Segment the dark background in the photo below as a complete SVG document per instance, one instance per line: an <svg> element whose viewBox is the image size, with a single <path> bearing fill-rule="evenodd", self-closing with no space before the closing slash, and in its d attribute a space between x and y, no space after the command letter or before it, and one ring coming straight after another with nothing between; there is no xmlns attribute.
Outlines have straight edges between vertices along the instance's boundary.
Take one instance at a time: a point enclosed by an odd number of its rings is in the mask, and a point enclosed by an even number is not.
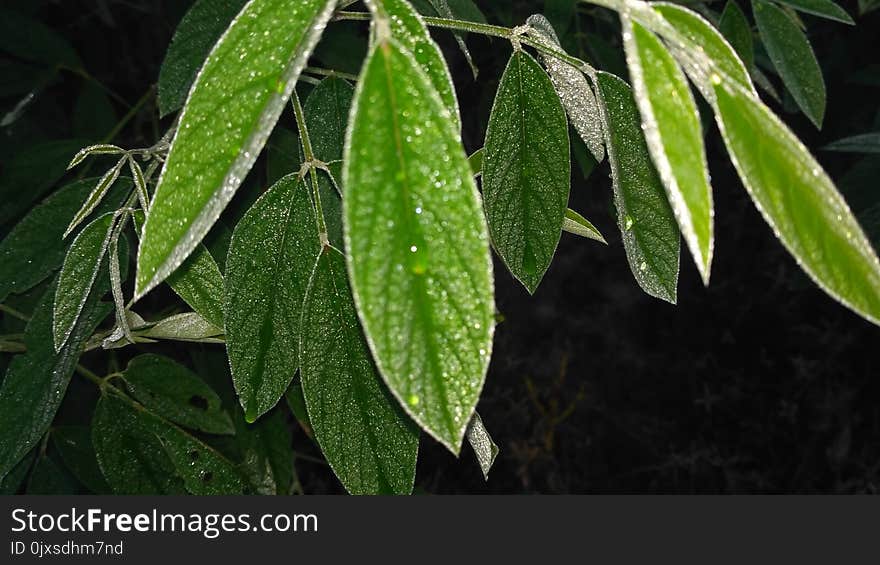
<svg viewBox="0 0 880 565"><path fill-rule="evenodd" d="M478 411L502 451L486 483L467 447L458 461L438 444L423 436L416 491L439 493L708 493L763 492L874 493L880 486L880 330L834 302L810 282L775 239L742 188L711 124L707 129L707 146L716 202L716 252L711 286L705 289L684 249L677 307L642 294L631 275L614 221L607 164L601 165L587 178L574 166L571 206L593 221L608 239L608 247L564 234L555 260L535 296L531 296L496 262L497 304L505 319L498 327L494 357ZM878 157L823 152L818 148L835 139L878 129L880 10L858 18L856 27L803 16L828 85L828 109L823 130L818 132L803 116L761 94L817 155L858 213L878 202ZM3 2L38 17L70 40L93 79L116 94L110 107L117 120L153 85L174 28L189 1L36 1ZM85 79L63 72L36 98L25 118L0 131L3 160L23 144L81 134L98 120L114 122L83 98ZM449 34L435 33L450 61L461 101L466 149L480 148L492 98L511 46L501 41L472 36L468 41L481 72L475 82ZM615 72L622 72L615 16L604 10L582 7L562 40L573 52ZM364 24L335 24L315 57L325 65L356 73ZM150 101L115 140L124 147L150 145L165 128ZM543 2L477 2L492 22L515 26L543 8ZM324 465L300 460L297 469L306 492L340 492L342 488ZM293 446L302 454L319 456L317 448L297 429ZM263 165L257 164L251 190L259 190ZM167 350L186 359L190 346ZM3 98L4 113L17 101L15 96ZM855 2L841 2L851 15L858 14ZM708 5L718 12L724 5L714 1Z"/></svg>

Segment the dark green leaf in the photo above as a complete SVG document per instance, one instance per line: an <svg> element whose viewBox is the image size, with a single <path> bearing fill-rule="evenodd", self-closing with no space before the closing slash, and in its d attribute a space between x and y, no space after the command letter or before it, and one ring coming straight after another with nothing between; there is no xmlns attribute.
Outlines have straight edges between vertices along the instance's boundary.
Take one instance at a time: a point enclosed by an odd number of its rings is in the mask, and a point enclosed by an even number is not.
<svg viewBox="0 0 880 565"><path fill-rule="evenodd" d="M342 159L345 135L354 89L349 83L340 78L330 77L322 81L309 95L304 106L304 111L313 151L316 158L328 163Z"/></svg>
<svg viewBox="0 0 880 565"><path fill-rule="evenodd" d="M235 229L227 261L226 282L226 331L227 349L235 387L248 422L252 422L273 407L285 392L298 367L297 345L299 337L299 322L302 302L314 262L320 247L315 217L307 186L295 173L283 178L266 192L245 215Z"/></svg>
<svg viewBox="0 0 880 565"><path fill-rule="evenodd" d="M849 137L837 140L829 144L825 145L822 149L826 151L830 151L856 153L880 153L880 132L873 132Z"/></svg>
<svg viewBox="0 0 880 565"><path fill-rule="evenodd" d="M233 19L245 4L247 0L197 0L182 19L173 36L159 72L158 87L158 106L161 117L177 110L183 106L190 89L209 52Z"/></svg>
<svg viewBox="0 0 880 565"><path fill-rule="evenodd" d="M332 248L325 248L317 261L303 305L300 343L301 379L310 421L318 442L334 472L349 492L356 494L408 494L412 491L418 447L418 430L406 416L385 386L375 369L362 333L348 283L344 255Z"/></svg>
<svg viewBox="0 0 880 565"><path fill-rule="evenodd" d="M92 441L90 428L86 426L57 426L52 429L51 434L53 443L65 465L77 479L94 493L99 494L110 494L111 490L104 477L98 465Z"/></svg>
<svg viewBox="0 0 880 565"><path fill-rule="evenodd" d="M488 237L476 187L457 132L442 101L412 56L395 42L380 42L365 62L356 93L344 163L344 213L351 284L366 335L381 375L405 410L433 436L456 454L483 384L490 357L494 327L493 283Z"/></svg>
<svg viewBox="0 0 880 565"><path fill-rule="evenodd" d="M834 2L830 0L776 0L777 2L791 7L799 11L832 20L852 25L856 24L846 11Z"/></svg>
<svg viewBox="0 0 880 565"><path fill-rule="evenodd" d="M197 78L185 107L147 218L139 251L135 296L140 297L161 282L185 260L208 232L256 160L295 85L296 81L336 4L335 0L263 0L248 3L214 48Z"/></svg>
<svg viewBox="0 0 880 565"><path fill-rule="evenodd" d="M266 145L266 158L267 184L272 185L283 177L291 173L298 171L302 162L300 143L297 134L282 126L276 126Z"/></svg>
<svg viewBox="0 0 880 565"><path fill-rule="evenodd" d="M821 70L808 40L797 24L785 11L773 4L764 0L752 0L753 11L761 39L773 63L787 89L803 112L820 129L824 117L826 102L826 90Z"/></svg>
<svg viewBox="0 0 880 565"><path fill-rule="evenodd" d="M614 199L626 254L633 274L642 289L650 295L672 303L676 302L679 261L680 236L677 225L658 174L652 163L641 127L641 118L631 91L627 84L616 76L601 72L596 75L600 105L605 113L607 144L614 186Z"/></svg>
<svg viewBox="0 0 880 565"><path fill-rule="evenodd" d="M81 490L74 476L56 462L55 457L43 453L38 459L31 472L25 494L32 495L53 495L74 494Z"/></svg>
<svg viewBox="0 0 880 565"><path fill-rule="evenodd" d="M302 387L301 379L295 378L285 395L288 406L299 424L308 437L313 438L314 434L308 414Z"/></svg>
<svg viewBox="0 0 880 565"><path fill-rule="evenodd" d="M115 110L105 90L95 82L88 81L84 84L76 101L73 113L73 133L78 137L96 140L104 138L113 129L117 122Z"/></svg>
<svg viewBox="0 0 880 565"><path fill-rule="evenodd" d="M722 13L719 23L719 30L734 49L748 70L754 66L754 43L750 24L744 13L735 0L728 0Z"/></svg>
<svg viewBox="0 0 880 565"><path fill-rule="evenodd" d="M286 495L290 493L294 475L294 455L292 451L292 435L286 420L284 411L276 409L271 411L258 421L252 424L246 424L240 415L236 420L236 440L241 450L242 466L256 492L260 494L270 494Z"/></svg>
<svg viewBox="0 0 880 565"><path fill-rule="evenodd" d="M493 245L512 274L533 294L553 258L560 236L570 188L570 155L567 119L562 105L550 79L534 59L522 50L516 50L510 60L499 85L486 134L482 181L484 204Z"/></svg>
<svg viewBox="0 0 880 565"><path fill-rule="evenodd" d="M0 50L16 57L51 67L62 65L72 69L78 69L82 68L82 62L68 41L41 22L10 9L0 8Z"/></svg>
<svg viewBox="0 0 880 565"><path fill-rule="evenodd" d="M228 414L222 410L220 398L206 383L190 370L168 358L152 354L144 354L136 357L130 361L124 373L124 378L128 389L135 398L149 410L166 419L185 427L213 434L232 434L234 429Z"/></svg>

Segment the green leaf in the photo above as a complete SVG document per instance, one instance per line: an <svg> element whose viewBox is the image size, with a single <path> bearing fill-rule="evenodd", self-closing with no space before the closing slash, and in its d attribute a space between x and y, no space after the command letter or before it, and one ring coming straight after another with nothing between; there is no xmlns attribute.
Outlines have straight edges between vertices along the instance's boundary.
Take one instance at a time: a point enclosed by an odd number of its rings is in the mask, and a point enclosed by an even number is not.
<svg viewBox="0 0 880 565"><path fill-rule="evenodd" d="M598 72L597 79L600 106L605 114L608 153L613 178L614 200L627 257L635 279L647 294L675 304L679 265L680 236L674 215L669 205L660 178L651 161L650 154L641 129L641 117L630 89L624 81L611 74Z"/></svg>
<svg viewBox="0 0 880 565"><path fill-rule="evenodd" d="M856 153L880 153L880 132L872 132L848 137L837 140L822 147L823 150L830 151Z"/></svg>
<svg viewBox="0 0 880 565"><path fill-rule="evenodd" d="M73 331L89 296L102 265L106 254L115 217L112 212L98 218L85 227L74 240L67 253L59 277L54 306L53 335L55 351L59 351Z"/></svg>
<svg viewBox="0 0 880 565"><path fill-rule="evenodd" d="M512 56L501 79L492 109L486 134L482 182L484 206L494 247L510 271L531 293L535 291L553 258L560 236L570 188L570 155L568 125L564 109L548 76L533 58L522 50L516 50Z"/></svg>
<svg viewBox="0 0 880 565"><path fill-rule="evenodd" d="M214 339L223 335L224 330L209 323L201 316L194 312L188 312L171 316L160 321L141 335L148 338L165 339L183 341L223 343L222 339Z"/></svg>
<svg viewBox="0 0 880 565"><path fill-rule="evenodd" d="M293 172L297 172L302 161L300 142L297 134L280 125L275 127L266 145L266 167L267 175L266 180L269 185L274 184L284 176Z"/></svg>
<svg viewBox="0 0 880 565"><path fill-rule="evenodd" d="M754 43L750 24L743 11L735 0L728 0L721 15L719 23L719 30L734 49L747 68L751 69L754 65Z"/></svg>
<svg viewBox="0 0 880 565"><path fill-rule="evenodd" d="M604 137L600 114L594 93L584 74L576 68L554 57L541 55L541 58L572 125L598 162L604 161ZM545 45L558 51L562 50L553 28L543 15L535 14L528 18L527 23L539 41Z"/></svg>
<svg viewBox="0 0 880 565"><path fill-rule="evenodd" d="M297 351L301 306L313 265L320 249L316 221L307 186L295 173L283 178L266 192L245 215L235 229L227 261L226 282L226 341L234 385L248 421L253 422L277 403L288 387L299 365Z"/></svg>
<svg viewBox="0 0 880 565"><path fill-rule="evenodd" d="M211 434L234 434L233 424L227 413L222 410L220 398L207 384L189 369L166 357L153 354L144 354L136 357L130 361L124 373L124 379L131 395L149 410L162 417L182 426Z"/></svg>
<svg viewBox="0 0 880 565"><path fill-rule="evenodd" d="M65 465L79 481L94 493L99 494L109 494L111 490L98 465L92 442L90 428L86 426L54 426L51 433L53 443L58 451Z"/></svg>
<svg viewBox="0 0 880 565"><path fill-rule="evenodd" d="M476 80L479 74L479 70L474 62L469 49L465 41L465 33L458 31L453 32L453 33L459 48L472 72L473 78ZM446 0L428 0L437 13L440 18L449 19L461 19L454 14L449 2Z"/></svg>
<svg viewBox="0 0 880 565"><path fill-rule="evenodd" d="M566 209L563 225L563 231L600 242L607 245L607 242L597 228L585 218L574 210Z"/></svg>
<svg viewBox="0 0 880 565"><path fill-rule="evenodd" d="M310 421L318 442L332 470L351 494L408 494L412 491L418 450L418 430L406 416L385 386L375 369L362 333L348 283L344 255L329 246L320 254L310 281L303 306L300 338L301 380Z"/></svg>
<svg viewBox="0 0 880 565"><path fill-rule="evenodd" d="M245 4L247 0L197 0L182 18L172 38L159 72L158 87L158 106L161 118L183 107L188 93L211 49Z"/></svg>
<svg viewBox="0 0 880 565"><path fill-rule="evenodd" d="M798 11L811 14L820 17L852 25L856 24L846 11L833 1L829 0L774 0L778 3L789 6Z"/></svg>
<svg viewBox="0 0 880 565"><path fill-rule="evenodd" d="M93 178L72 183L55 192L34 208L18 223L0 244L0 303L11 293L23 293L45 279L61 265L65 257L67 244L62 240L62 235L69 219L76 211L97 181ZM98 212L105 212L119 205L120 194L129 188L128 180L117 182L103 206L99 206Z"/></svg>
<svg viewBox="0 0 880 565"><path fill-rule="evenodd" d="M468 158L468 162L472 172L475 177L481 177L485 154L485 150L482 146L481 148L473 152Z"/></svg>
<svg viewBox="0 0 880 565"><path fill-rule="evenodd" d="M335 0L254 0L247 4L216 45L197 78L183 112L145 224L139 252L135 294L138 298L160 283L182 263L207 233L231 198L258 156L295 85L296 81L336 4Z"/></svg>
<svg viewBox="0 0 880 565"><path fill-rule="evenodd" d="M343 203L350 279L367 340L383 379L412 418L456 454L484 381L490 357L494 327L493 281L488 237L476 187L458 135L438 95L411 55L393 41L379 43L365 62L356 92L345 156Z"/></svg>
<svg viewBox="0 0 880 565"><path fill-rule="evenodd" d="M704 284L708 285L714 246L713 202L700 117L686 77L658 37L638 23L622 18L624 44L636 101L643 121L642 127L650 154L666 191L666 195Z"/></svg>
<svg viewBox="0 0 880 565"><path fill-rule="evenodd" d="M31 472L26 488L25 495L53 495L76 494L82 490L74 476L66 469L59 465L54 455L43 453L38 458Z"/></svg>
<svg viewBox="0 0 880 565"><path fill-rule="evenodd" d="M313 152L316 158L327 163L342 159L345 137L352 99L354 95L354 88L346 81L340 78L330 77L320 82L307 98L304 107L307 129L310 135Z"/></svg>
<svg viewBox="0 0 880 565"><path fill-rule="evenodd" d="M472 419L468 426L466 434L468 440L473 450L485 480L488 480L489 473L500 450L487 431L478 413L474 412Z"/></svg>
<svg viewBox="0 0 880 565"><path fill-rule="evenodd" d="M99 297L107 291L107 284L97 286L86 302L82 312L65 344L56 352L53 346L52 307L56 289L53 283L46 292L27 327L25 335L27 353L15 356L8 369L0 391L0 430L4 430L0 438L0 478L4 477L39 441L48 429L63 398L84 344L98 325L112 309L109 305L99 302Z"/></svg>
<svg viewBox="0 0 880 565"><path fill-rule="evenodd" d="M449 112L447 119L451 119L459 130L461 126L459 108L453 81L440 49L431 37L421 17L406 0L375 0L376 8L389 17L390 28L392 37L413 56L426 75Z"/></svg>
<svg viewBox="0 0 880 565"><path fill-rule="evenodd" d="M824 116L826 103L826 91L823 76L809 41L793 19L783 10L775 5L764 0L752 0L753 12L761 39L773 64L796 103L817 128L821 128Z"/></svg>
<svg viewBox="0 0 880 565"><path fill-rule="evenodd" d="M716 88L718 122L728 149L745 187L775 234L804 270L825 292L860 315L876 324L880 323L880 262L858 223L828 176L803 145L769 109L753 97L721 82Z"/></svg>
<svg viewBox="0 0 880 565"><path fill-rule="evenodd" d="M39 449L35 448L30 451L4 476L0 472L0 494L5 495L12 495L17 494L21 487L25 483L28 474L32 469L38 450Z"/></svg>
<svg viewBox="0 0 880 565"><path fill-rule="evenodd" d="M108 192L111 186L115 183L119 176L123 165L127 162L127 158L123 157L101 177L95 186L69 224L62 237L65 238L86 219L101 202Z"/></svg>
<svg viewBox="0 0 880 565"><path fill-rule="evenodd" d="M341 188L337 182L342 176L342 160L329 163L328 170L318 170L318 189L329 240L331 244L339 249L344 249L344 244Z"/></svg>
<svg viewBox="0 0 880 565"><path fill-rule="evenodd" d="M285 395L288 406L302 429L309 438L314 438L314 432L308 414L302 386L301 379L295 378Z"/></svg>
<svg viewBox="0 0 880 565"><path fill-rule="evenodd" d="M275 408L254 424L246 424L240 412L236 420L236 434L235 438L241 452L242 466L244 472L248 477L256 493L269 495L273 494L284 495L290 494L294 476L294 456L290 450L293 442L290 428L287 423L284 411Z"/></svg>

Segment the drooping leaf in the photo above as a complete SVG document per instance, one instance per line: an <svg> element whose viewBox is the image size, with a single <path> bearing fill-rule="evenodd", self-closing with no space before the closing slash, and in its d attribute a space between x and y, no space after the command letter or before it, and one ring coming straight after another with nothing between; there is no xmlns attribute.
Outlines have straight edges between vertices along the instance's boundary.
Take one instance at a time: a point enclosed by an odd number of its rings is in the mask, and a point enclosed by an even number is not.
<svg viewBox="0 0 880 565"><path fill-rule="evenodd" d="M753 12L761 39L773 64L796 103L817 128L821 128L824 116L826 103L826 91L823 76L811 46L807 38L795 22L784 10L765 0L752 0Z"/></svg>
<svg viewBox="0 0 880 565"><path fill-rule="evenodd" d="M144 227L139 253L135 296L140 297L167 277L186 259L209 230L232 197L259 154L295 85L296 81L336 4L334 0L255 0L248 3L211 52L194 85L183 112Z"/></svg>
<svg viewBox="0 0 880 565"><path fill-rule="evenodd" d="M348 491L354 494L408 494L412 491L418 447L418 429L406 416L381 379L374 366L360 326L348 282L344 255L332 248L324 248L315 266L303 306L300 339L301 379L310 421L318 442L332 469Z"/></svg>
<svg viewBox="0 0 880 565"><path fill-rule="evenodd" d="M110 494L111 490L98 465L92 442L90 428L86 426L54 426L51 435L54 445L58 451L65 465L78 480L95 494Z"/></svg>
<svg viewBox="0 0 880 565"><path fill-rule="evenodd" d="M183 107L186 98L198 72L212 48L233 19L241 10L247 0L197 0L182 18L175 32L159 71L158 88L158 106L161 118Z"/></svg>
<svg viewBox="0 0 880 565"><path fill-rule="evenodd" d="M294 173L281 179L260 198L236 226L227 260L226 283L226 333L227 347L234 384L248 421L254 421L274 406L285 392L299 365L297 351L301 306L312 268L320 247L314 212L306 183Z"/></svg>
<svg viewBox="0 0 880 565"><path fill-rule="evenodd" d="M67 223L99 179L91 178L69 184L52 194L27 214L13 229L0 244L0 303L10 294L24 292L45 279L62 265L68 243L61 239ZM104 204L98 208L97 213L104 213L120 204L121 193L128 190L130 180L118 180Z"/></svg>
<svg viewBox="0 0 880 565"><path fill-rule="evenodd" d="M630 88L624 81L611 74L599 72L597 78L600 107L605 113L605 123L607 127L607 145L613 180L615 205L626 254L635 279L646 293L674 304L676 300L679 265L680 237L678 227L659 176L653 165L641 128L641 118Z"/></svg>
<svg viewBox="0 0 880 565"><path fill-rule="evenodd" d="M193 311L174 315L159 321L142 335L147 338L168 339L183 341L224 343L216 337L222 336L224 330L209 323L201 316Z"/></svg>
<svg viewBox="0 0 880 565"><path fill-rule="evenodd" d="M713 202L699 113L685 75L659 39L640 24L623 18L623 30L624 44L636 101L642 117L642 128L652 160L659 174L680 229L704 283L708 285L714 247Z"/></svg>
<svg viewBox="0 0 880 565"><path fill-rule="evenodd" d="M823 150L828 151L855 153L880 153L880 132L872 132L848 137L837 140L822 147Z"/></svg>
<svg viewBox="0 0 880 565"><path fill-rule="evenodd" d="M604 161L604 136L601 117L593 90L582 72L574 67L552 56L541 56L542 60L559 97L572 124L597 161ZM528 18L527 23L543 44L558 50L562 50L553 28L545 17L536 13Z"/></svg>
<svg viewBox="0 0 880 565"><path fill-rule="evenodd" d="M722 82L716 86L717 110L716 116L726 145L745 187L775 234L811 278L828 294L863 317L876 324L880 323L880 263L874 250L845 202L825 172L791 131L765 106L753 97Z"/></svg>
<svg viewBox="0 0 880 565"><path fill-rule="evenodd" d="M751 26L743 11L735 0L728 0L721 15L719 23L719 30L734 49L747 68L751 69L754 65L754 43Z"/></svg>
<svg viewBox="0 0 880 565"><path fill-rule="evenodd" d="M59 276L54 306L53 335L55 350L59 351L73 331L89 296L102 265L108 246L115 216L112 212L98 218L85 227L73 241L67 253Z"/></svg>
<svg viewBox="0 0 880 565"><path fill-rule="evenodd" d="M487 431L478 412L474 412L472 419L468 426L466 434L469 442L473 450L485 480L488 480L489 473L500 450Z"/></svg>
<svg viewBox="0 0 880 565"><path fill-rule="evenodd" d="M124 373L125 383L132 396L148 409L160 416L182 426L211 434L232 434L234 429L228 414L222 410L220 398L202 379L185 367L166 357L153 354L144 354L136 357L130 361Z"/></svg>
<svg viewBox="0 0 880 565"><path fill-rule="evenodd" d="M829 0L776 0L777 2L791 7L798 11L814 15L820 17L852 25L856 24L846 11L833 1Z"/></svg>
<svg viewBox="0 0 880 565"><path fill-rule="evenodd" d="M597 241L607 245L607 242L597 228L591 222L575 211L571 209L566 209L563 225L563 230L569 233Z"/></svg>
<svg viewBox="0 0 880 565"><path fill-rule="evenodd" d="M341 160L343 153L345 136L352 99L354 95L354 89L346 80L335 77L330 77L321 81L309 95L304 105L304 112L314 154L316 158L326 163Z"/></svg>
<svg viewBox="0 0 880 565"><path fill-rule="evenodd" d="M344 162L344 213L350 280L366 336L383 379L406 411L427 431L456 454L482 387L490 357L494 324L492 267L487 232L474 181L457 132L449 120L449 113L415 60L394 41L378 43L365 63L356 92Z"/></svg>
<svg viewBox="0 0 880 565"><path fill-rule="evenodd" d="M486 134L482 181L484 207L494 247L510 271L531 293L535 291L554 256L560 236L570 188L570 155L567 118L550 78L533 58L522 50L516 50L512 56L501 79L491 113Z"/></svg>
<svg viewBox="0 0 880 565"><path fill-rule="evenodd" d="M48 429L62 400L84 344L97 326L111 310L110 306L99 301L100 296L105 293L108 285L98 285L86 302L80 315L64 345L56 352L53 346L52 313L56 287L53 283L46 292L27 327L25 335L27 353L14 357L0 388L0 433L0 478L4 477L29 450L34 447Z"/></svg>

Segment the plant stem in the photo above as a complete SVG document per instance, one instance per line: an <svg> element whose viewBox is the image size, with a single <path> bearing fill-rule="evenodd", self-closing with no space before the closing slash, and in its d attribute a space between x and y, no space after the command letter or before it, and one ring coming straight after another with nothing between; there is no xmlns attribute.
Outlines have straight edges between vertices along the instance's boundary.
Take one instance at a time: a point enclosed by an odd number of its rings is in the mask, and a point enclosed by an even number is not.
<svg viewBox="0 0 880 565"><path fill-rule="evenodd" d="M4 304L0 304L0 311L12 316L22 321L29 322L30 318L23 313L9 306Z"/></svg>
<svg viewBox="0 0 880 565"><path fill-rule="evenodd" d="M89 380L101 388L105 387L105 381L96 374L81 364L77 364L75 369L77 373Z"/></svg>
<svg viewBox="0 0 880 565"><path fill-rule="evenodd" d="M317 67L305 67L304 72L316 75L330 77L336 77L346 79L351 81L355 81L358 79L357 75L329 69Z"/></svg>
<svg viewBox="0 0 880 565"><path fill-rule="evenodd" d="M313 201L315 208L317 225L322 246L324 246L328 238L328 233L321 203L317 173L316 161L308 132L303 110L297 93L294 91L291 97L291 102L293 106L302 146L305 159L304 165L308 167L308 172L311 181L313 194Z"/></svg>

